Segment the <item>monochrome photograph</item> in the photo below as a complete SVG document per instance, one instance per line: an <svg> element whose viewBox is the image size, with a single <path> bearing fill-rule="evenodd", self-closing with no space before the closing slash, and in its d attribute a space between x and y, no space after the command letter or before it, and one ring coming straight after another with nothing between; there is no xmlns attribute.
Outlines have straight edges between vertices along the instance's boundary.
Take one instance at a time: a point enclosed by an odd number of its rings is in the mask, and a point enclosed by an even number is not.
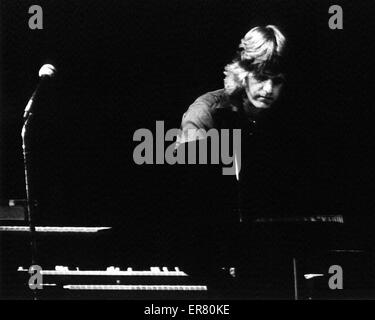
<svg viewBox="0 0 375 320"><path fill-rule="evenodd" d="M132 300L150 301L141 311L146 315L162 314L171 316L231 314L230 301L242 300L371 300L375 298L375 244L373 129L372 29L370 25L374 3L370 1L282 0L191 1L113 0L102 1L74 0L0 0L0 300ZM181 301L167 307L160 300ZM189 300L195 303L188 306L180 303Z"/></svg>

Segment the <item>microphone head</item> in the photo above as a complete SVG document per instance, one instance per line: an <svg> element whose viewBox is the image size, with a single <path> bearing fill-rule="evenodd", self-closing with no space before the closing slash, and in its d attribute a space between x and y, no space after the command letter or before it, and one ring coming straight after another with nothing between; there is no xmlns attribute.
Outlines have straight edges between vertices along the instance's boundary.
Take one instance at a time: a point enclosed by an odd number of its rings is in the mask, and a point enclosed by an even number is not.
<svg viewBox="0 0 375 320"><path fill-rule="evenodd" d="M53 77L56 72L56 68L53 65L49 64L45 64L40 68L39 73L39 77L45 77L45 76L49 77Z"/></svg>

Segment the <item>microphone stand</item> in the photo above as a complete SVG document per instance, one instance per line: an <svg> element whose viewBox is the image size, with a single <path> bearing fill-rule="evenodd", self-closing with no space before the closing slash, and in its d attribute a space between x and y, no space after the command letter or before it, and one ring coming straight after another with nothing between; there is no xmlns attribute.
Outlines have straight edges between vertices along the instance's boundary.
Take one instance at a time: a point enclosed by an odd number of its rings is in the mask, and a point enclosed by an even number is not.
<svg viewBox="0 0 375 320"><path fill-rule="evenodd" d="M26 195L26 209L27 213L26 217L29 225L30 231L31 258L32 265L35 265L37 260L36 229L35 230L34 212L34 205L30 195L32 195L29 175L30 170L29 153L30 153L28 145L28 129L30 125L33 115L31 111L25 119L21 134L22 138L22 144L24 164L25 181Z"/></svg>
<svg viewBox="0 0 375 320"><path fill-rule="evenodd" d="M21 135L22 137L22 143L24 166L25 181L26 195L26 207L27 215L26 215L30 230L31 261L32 265L37 265L37 240L36 242L37 235L35 226L34 213L34 208L35 206L32 199L33 193L31 192L30 175L29 177L30 168L29 153L30 153L28 144L29 138L28 130L33 117L32 108L33 104L41 85L40 81L37 87L29 101L25 109L23 119L24 117L24 122ZM52 77L56 70L54 66L49 64L44 64L39 71L39 78L44 79L50 77ZM36 288L34 291L34 300L37 300Z"/></svg>

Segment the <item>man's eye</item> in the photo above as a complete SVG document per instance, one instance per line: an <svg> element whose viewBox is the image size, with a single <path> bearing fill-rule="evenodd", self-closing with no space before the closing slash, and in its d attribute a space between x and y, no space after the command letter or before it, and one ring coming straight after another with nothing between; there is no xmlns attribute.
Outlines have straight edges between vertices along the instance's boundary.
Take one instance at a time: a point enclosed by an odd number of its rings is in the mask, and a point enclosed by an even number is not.
<svg viewBox="0 0 375 320"><path fill-rule="evenodd" d="M256 78L255 79L258 81L262 82L267 80L269 78L267 77L262 75L258 75L254 77Z"/></svg>

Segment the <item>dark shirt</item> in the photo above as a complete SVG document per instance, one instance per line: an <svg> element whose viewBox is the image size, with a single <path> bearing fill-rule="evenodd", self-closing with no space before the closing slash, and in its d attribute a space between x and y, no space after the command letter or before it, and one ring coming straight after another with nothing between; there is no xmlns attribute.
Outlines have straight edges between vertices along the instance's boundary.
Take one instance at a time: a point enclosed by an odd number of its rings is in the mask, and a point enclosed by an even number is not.
<svg viewBox="0 0 375 320"><path fill-rule="evenodd" d="M294 161L292 144L288 132L288 119L280 105L275 105L269 109L260 111L249 103L244 92L240 92L230 95L226 94L224 89L209 92L197 98L184 114L182 120L181 127L183 131L189 129L205 129L218 128L241 129L241 170L238 183L234 176L230 184L223 185L218 183L218 179L230 181L227 178L216 176L211 188L215 192L211 195L216 203L223 200L223 190L215 191L218 185L223 189L236 189L237 196L231 194L232 200L232 206L241 211L245 218L251 219L255 217L267 215L283 215L288 209L288 203L291 199L292 195ZM211 184L206 179L200 183Z"/></svg>
<svg viewBox="0 0 375 320"><path fill-rule="evenodd" d="M201 128L207 130L211 128L240 128L254 122L255 120L260 114L257 109L251 105L243 93L239 93L231 95L226 94L224 89L220 89L218 90L209 92L197 98L184 114L182 119L181 128L182 130L191 129L199 129Z"/></svg>

